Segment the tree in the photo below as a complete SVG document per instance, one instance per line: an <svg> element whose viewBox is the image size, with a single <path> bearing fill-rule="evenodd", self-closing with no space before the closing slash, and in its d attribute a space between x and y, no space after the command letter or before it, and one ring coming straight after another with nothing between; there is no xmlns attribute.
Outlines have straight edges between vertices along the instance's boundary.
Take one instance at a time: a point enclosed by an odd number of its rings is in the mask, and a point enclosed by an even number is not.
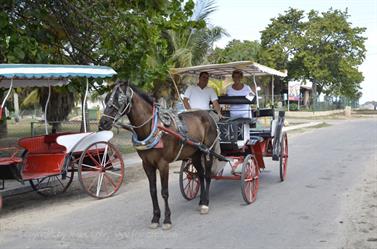
<svg viewBox="0 0 377 249"><path fill-rule="evenodd" d="M260 56L261 48L259 41L240 41L234 39L228 43L224 49L217 48L210 54L209 59L209 63L226 63L236 61L258 61Z"/></svg>
<svg viewBox="0 0 377 249"><path fill-rule="evenodd" d="M364 43L366 39L362 34L366 28L355 27L351 27L351 23L346 20L349 18L347 11L343 11L331 9L320 14L313 10L308 13L306 22L303 11L290 8L285 14L273 19L266 29L262 31L261 42L264 51L261 57L263 62L268 65L273 66L279 69L288 69L288 80L309 80L313 82L313 97L322 92L329 94L351 98L357 97L360 88L360 84L363 79L362 73L358 71L358 67L363 61L365 57L365 48Z"/></svg>
<svg viewBox="0 0 377 249"><path fill-rule="evenodd" d="M3 10L0 14L0 61L4 63L46 63L69 64L94 64L109 65L115 68L118 73L118 77L130 79L146 89L152 89L155 81L166 77L169 63L164 60L155 67L150 67L149 58L155 54L163 57L168 54L168 41L162 34L170 30L185 30L191 27L199 27L196 22L189 19L193 12L193 1L187 1L183 4L181 0L137 1L127 1L73 0L51 1L47 0L33 1L24 0L16 1L9 0L2 3ZM69 87L69 91L62 91L57 97L62 99L61 103L65 105L63 99L68 97L73 92L83 93L85 83L75 80ZM59 112L52 120L61 120L65 118L66 112ZM101 84L101 80L95 80L99 86L95 89L101 92L106 91ZM40 91L41 98L45 98L43 94L47 91ZM90 88L94 88L92 79Z"/></svg>
<svg viewBox="0 0 377 249"><path fill-rule="evenodd" d="M152 91L156 97L164 96L166 98L177 99L175 87L171 79L169 80L168 69L174 67L187 67L189 66L208 63L207 57L212 48L213 44L216 40L220 39L222 35L227 35L225 31L221 27L213 26L208 23L208 16L216 10L215 1L207 0L198 0L194 6L193 2L188 1L186 5L185 9L189 9L193 8L190 16L189 27L178 29L172 29L163 31L161 36L165 39L167 51L163 54L156 49L154 53L148 57L148 65L151 67L160 67L164 65L164 70L161 70L160 79L154 81ZM183 89L184 86L182 82L175 78L179 92ZM187 4L192 4L192 5L187 6Z"/></svg>

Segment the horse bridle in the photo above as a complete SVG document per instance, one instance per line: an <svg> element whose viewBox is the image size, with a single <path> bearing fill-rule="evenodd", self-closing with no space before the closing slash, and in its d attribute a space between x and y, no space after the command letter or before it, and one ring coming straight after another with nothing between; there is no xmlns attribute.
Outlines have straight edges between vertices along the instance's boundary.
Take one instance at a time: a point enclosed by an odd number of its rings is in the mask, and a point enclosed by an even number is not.
<svg viewBox="0 0 377 249"><path fill-rule="evenodd" d="M131 87L127 87L127 89L126 94L122 89L119 84L114 88L114 89L109 99L106 104L106 106L112 107L117 110L117 113L113 116L108 115L104 113L103 116L107 117L113 120L113 125L116 125L116 122L125 114L129 114L131 110L132 106L132 100L134 93L133 89ZM153 112L150 118L149 118L140 125L136 126L134 126L130 124L122 124L121 126L125 128L133 130L133 129L140 128L147 124L147 123L153 119L153 117L158 113L154 111ZM115 104L114 100L117 90L119 90L118 101L118 105ZM155 109L155 105L153 108Z"/></svg>
<svg viewBox="0 0 377 249"><path fill-rule="evenodd" d="M129 87L128 86L125 94L122 88L121 88L119 84L118 83L110 96L109 100L107 101L106 106L112 107L113 108L117 110L117 113L113 116L103 113L103 116L107 117L113 120L113 123L116 123L124 114L128 114L131 110L132 106L132 100L134 93L133 89ZM118 106L114 101L115 95L117 91L118 90L119 90L118 101ZM130 89L130 91L127 90Z"/></svg>

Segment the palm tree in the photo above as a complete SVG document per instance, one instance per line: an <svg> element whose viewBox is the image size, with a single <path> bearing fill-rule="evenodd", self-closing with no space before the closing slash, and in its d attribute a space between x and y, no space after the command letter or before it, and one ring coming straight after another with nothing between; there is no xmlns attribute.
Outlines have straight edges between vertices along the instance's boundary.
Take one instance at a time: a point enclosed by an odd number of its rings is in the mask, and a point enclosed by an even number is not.
<svg viewBox="0 0 377 249"><path fill-rule="evenodd" d="M213 0L198 0L195 6L194 13L191 19L193 21L204 23L207 25L201 29L195 29L183 30L179 32L175 31L169 31L168 34L170 38L169 43L172 53L170 59L171 65L175 67L184 67L206 63L207 63L207 57L208 53L212 48L215 41L219 40L222 36L227 34L223 28L209 24L208 20L208 16L216 10L215 1Z"/></svg>
<svg viewBox="0 0 377 249"><path fill-rule="evenodd" d="M213 0L197 0L191 20L206 25L202 28L194 28L176 31L170 30L167 31L162 34L168 43L169 52L168 57L161 57L157 51L154 56L149 58L151 66L159 64L159 61L167 62L170 67L185 67L202 64L208 64L207 56L212 49L214 42L220 39L224 35L228 35L223 28L209 24L208 20L208 16L216 10L215 1ZM167 79L170 83L166 85L166 79L159 82L154 82L154 92L164 93L168 95L173 99L176 99L176 91L170 79ZM179 93L183 90L184 86L183 82L175 80L176 81ZM164 98L169 97L165 95Z"/></svg>

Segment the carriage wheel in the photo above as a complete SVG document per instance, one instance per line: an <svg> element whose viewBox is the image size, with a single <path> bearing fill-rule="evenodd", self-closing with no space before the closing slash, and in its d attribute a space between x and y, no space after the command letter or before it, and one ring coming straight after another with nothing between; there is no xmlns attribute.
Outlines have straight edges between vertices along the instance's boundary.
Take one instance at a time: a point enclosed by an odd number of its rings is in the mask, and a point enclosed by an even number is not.
<svg viewBox="0 0 377 249"><path fill-rule="evenodd" d="M259 186L259 171L255 157L249 154L245 159L243 165L242 164L241 181L241 188L242 194L244 201L248 204L250 204L256 200L257 193Z"/></svg>
<svg viewBox="0 0 377 249"><path fill-rule="evenodd" d="M282 136L281 145L281 149L279 161L280 161L280 177L281 181L284 181L286 178L287 171L288 157L288 141L287 134L285 131Z"/></svg>
<svg viewBox="0 0 377 249"><path fill-rule="evenodd" d="M200 181L196 170L191 160L185 160L187 161L182 161L182 164L180 169L179 178L179 182L180 188L182 195L186 200L190 200L194 199L197 195L199 191L200 185Z"/></svg>
<svg viewBox="0 0 377 249"><path fill-rule="evenodd" d="M121 185L124 177L124 164L121 153L110 143L102 141L100 142L96 142L88 146L81 155L78 167L78 173L79 181L83 189L90 195L99 199L112 196L116 192L117 192Z"/></svg>
<svg viewBox="0 0 377 249"><path fill-rule="evenodd" d="M59 175L50 176L42 177L43 178L29 180L29 182L32 188L39 194L46 197L56 195L60 193L64 193L68 188L72 182L74 175L74 160L69 160L68 164L67 171Z"/></svg>

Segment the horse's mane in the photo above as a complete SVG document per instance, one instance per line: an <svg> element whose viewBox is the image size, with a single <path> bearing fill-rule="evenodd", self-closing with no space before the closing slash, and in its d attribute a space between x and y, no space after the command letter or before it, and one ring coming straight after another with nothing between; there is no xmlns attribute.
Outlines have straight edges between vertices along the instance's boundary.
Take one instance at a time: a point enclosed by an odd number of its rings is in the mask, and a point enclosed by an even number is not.
<svg viewBox="0 0 377 249"><path fill-rule="evenodd" d="M136 93L140 96L147 102L152 105L154 104L154 101L152 97L146 93L144 92L134 85L133 84L129 84L129 87Z"/></svg>

